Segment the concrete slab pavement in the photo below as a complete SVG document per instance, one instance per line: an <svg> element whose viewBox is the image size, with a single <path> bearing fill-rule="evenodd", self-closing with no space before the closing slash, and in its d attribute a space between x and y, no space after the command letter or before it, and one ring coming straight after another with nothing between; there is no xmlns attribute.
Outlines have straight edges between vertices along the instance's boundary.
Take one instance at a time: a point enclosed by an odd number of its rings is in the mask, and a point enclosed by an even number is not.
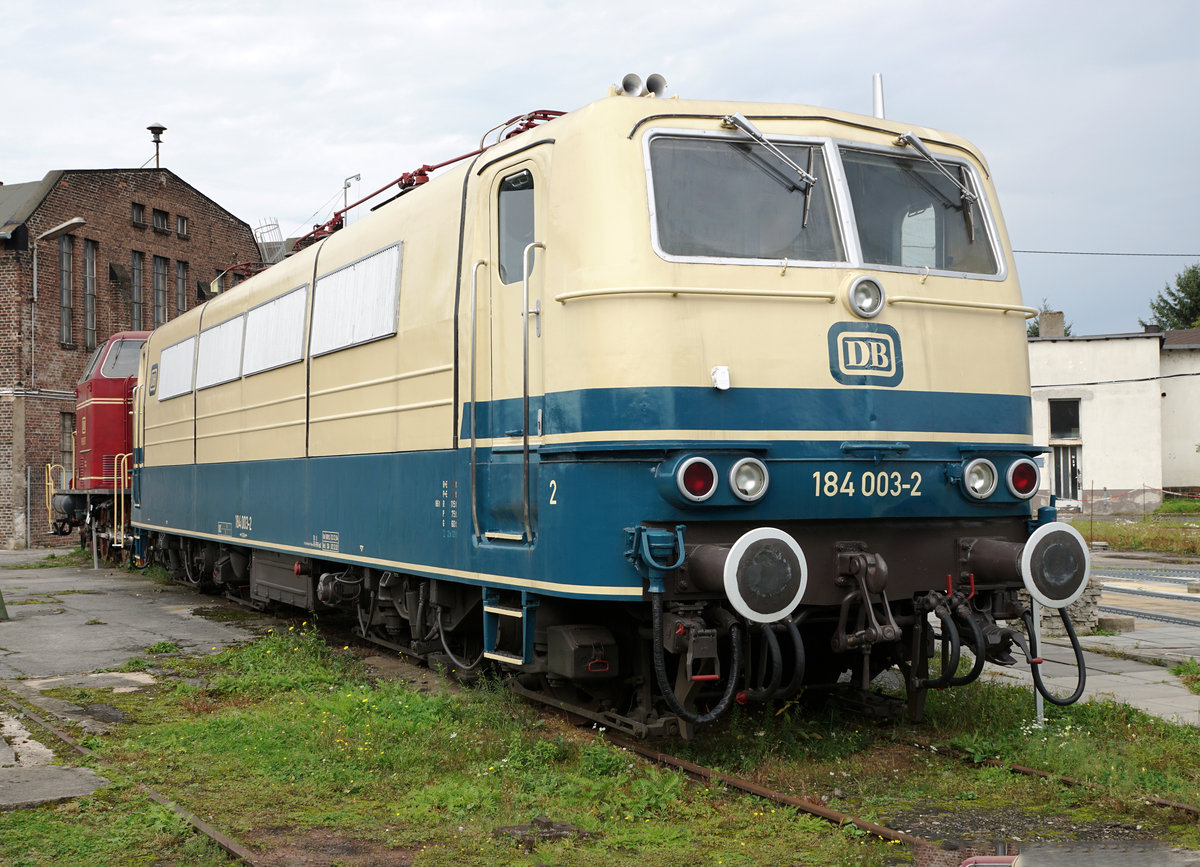
<svg viewBox="0 0 1200 867"><path fill-rule="evenodd" d="M1078 636L1088 672L1083 700L1108 699L1124 702L1172 722L1200 726L1200 696L1193 693L1169 668L1194 658L1200 659L1200 629L1135 617L1133 631L1112 635L1092 635ZM1120 574L1119 570L1157 570L1200 569L1197 561L1161 555L1101 552L1093 554L1092 566L1093 580L1103 581L1105 574ZM1057 695L1068 695L1076 689L1077 681L1074 654L1066 638L1045 636L1040 653L1046 661L1042 669L1043 682ZM1020 663L1010 668L989 665L985 671L988 677L1011 679L1032 686L1032 675L1027 665Z"/></svg>
<svg viewBox="0 0 1200 867"><path fill-rule="evenodd" d="M155 681L150 673L106 671L120 667L134 657L153 659L146 649L167 641L189 656L212 653L254 637L255 622L221 622L195 614L197 609L228 604L174 585L159 585L144 575L117 570L59 566L18 570L7 567L41 561L51 551L0 551L0 588L11 620L0 622L0 688L58 717L75 721L84 731L102 731L109 726L111 709L104 705L81 706L45 695L43 691L64 687L128 690L145 688ZM86 795L108 782L89 769L53 764L53 749L30 738L21 721L19 711L0 701L0 811Z"/></svg>

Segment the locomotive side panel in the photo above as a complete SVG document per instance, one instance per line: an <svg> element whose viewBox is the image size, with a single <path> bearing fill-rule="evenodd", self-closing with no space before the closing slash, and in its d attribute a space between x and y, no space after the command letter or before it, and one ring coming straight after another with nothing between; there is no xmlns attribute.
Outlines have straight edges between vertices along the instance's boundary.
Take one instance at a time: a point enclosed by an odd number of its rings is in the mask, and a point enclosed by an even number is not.
<svg viewBox="0 0 1200 867"><path fill-rule="evenodd" d="M304 457L306 446L306 377L304 354L308 330L309 286L311 282L312 255L299 254L282 262L232 292L225 293L207 305L200 325L195 376L197 428L196 458L198 464Z"/></svg>
<svg viewBox="0 0 1200 867"><path fill-rule="evenodd" d="M313 456L406 452L449 448L453 442L453 305L455 293L453 264L457 256L458 197L455 177L439 178L356 224L354 233L337 233L324 242L317 261L310 356L310 405L309 454Z"/></svg>

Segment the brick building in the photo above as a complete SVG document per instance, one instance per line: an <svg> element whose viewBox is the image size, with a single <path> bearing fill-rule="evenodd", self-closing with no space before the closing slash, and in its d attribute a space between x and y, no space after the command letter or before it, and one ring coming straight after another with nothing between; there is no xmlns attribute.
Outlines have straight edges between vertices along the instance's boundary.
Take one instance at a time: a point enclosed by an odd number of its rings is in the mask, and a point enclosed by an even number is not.
<svg viewBox="0 0 1200 867"><path fill-rule="evenodd" d="M74 389L94 348L118 331L151 329L195 305L216 278L234 264L257 261L259 254L251 228L167 169L66 170L50 172L39 182L0 185L0 548L51 543L44 502L45 465L60 464L72 471L71 437L74 425Z"/></svg>

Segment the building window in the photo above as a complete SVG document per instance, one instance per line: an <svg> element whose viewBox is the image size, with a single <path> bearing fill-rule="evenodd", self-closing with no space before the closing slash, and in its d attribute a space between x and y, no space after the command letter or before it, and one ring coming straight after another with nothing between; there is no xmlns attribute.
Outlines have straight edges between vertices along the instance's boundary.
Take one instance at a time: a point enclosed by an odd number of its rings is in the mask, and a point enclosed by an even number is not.
<svg viewBox="0 0 1200 867"><path fill-rule="evenodd" d="M61 305L60 322L60 343L71 345L73 325L73 291L72 280L73 238L69 235L64 235L59 239L60 251L60 301Z"/></svg>
<svg viewBox="0 0 1200 867"><path fill-rule="evenodd" d="M1077 441L1080 437L1080 400L1049 400L1050 440L1072 439Z"/></svg>
<svg viewBox="0 0 1200 867"><path fill-rule="evenodd" d="M168 216L167 212L157 209L153 209L153 229L157 232L164 233L168 233Z"/></svg>
<svg viewBox="0 0 1200 867"><path fill-rule="evenodd" d="M177 261L176 266L176 275L177 315L180 315L187 310L187 296L186 292L188 263Z"/></svg>
<svg viewBox="0 0 1200 867"><path fill-rule="evenodd" d="M74 472L74 435L75 413L60 413L60 454L59 463L64 469L63 480L72 479Z"/></svg>
<svg viewBox="0 0 1200 867"><path fill-rule="evenodd" d="M131 221L133 225L144 228L146 224L145 217L145 205L136 202L131 204Z"/></svg>
<svg viewBox="0 0 1200 867"><path fill-rule="evenodd" d="M176 231L178 236L182 238L187 238L189 234L188 218L185 216L177 215L176 220Z"/></svg>
<svg viewBox="0 0 1200 867"><path fill-rule="evenodd" d="M167 288L168 261L165 257L153 256L153 327L156 328L166 322Z"/></svg>
<svg viewBox="0 0 1200 867"><path fill-rule="evenodd" d="M95 349L97 344L96 311L97 259L98 242L92 240L85 240L84 259L85 266L84 281L84 315L85 347L89 350Z"/></svg>
<svg viewBox="0 0 1200 867"><path fill-rule="evenodd" d="M140 251L132 251L131 270L131 328L135 330L142 330L142 279L144 263L144 253Z"/></svg>

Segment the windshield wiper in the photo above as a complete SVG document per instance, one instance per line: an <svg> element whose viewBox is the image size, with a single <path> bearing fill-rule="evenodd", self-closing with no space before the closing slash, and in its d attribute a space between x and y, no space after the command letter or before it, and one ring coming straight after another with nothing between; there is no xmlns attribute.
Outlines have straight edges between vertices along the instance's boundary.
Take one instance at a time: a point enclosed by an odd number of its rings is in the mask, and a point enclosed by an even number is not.
<svg viewBox="0 0 1200 867"><path fill-rule="evenodd" d="M804 203L803 207L802 228L807 228L811 206L811 193L818 179L811 173L814 167L813 147L809 146L808 169L803 168L789 157L766 137L755 125L739 112L724 117L722 123L723 127L739 130L755 141L762 145L774 156L795 173L803 185Z"/></svg>
<svg viewBox="0 0 1200 867"><path fill-rule="evenodd" d="M920 138L914 132L910 131L899 136L895 143L900 147L911 146L917 151L920 156L933 166L960 191L961 203L969 241L975 242L974 219L970 206L978 201L977 195L969 189L966 182L967 176L965 167L959 165L959 177L955 177L928 149Z"/></svg>

